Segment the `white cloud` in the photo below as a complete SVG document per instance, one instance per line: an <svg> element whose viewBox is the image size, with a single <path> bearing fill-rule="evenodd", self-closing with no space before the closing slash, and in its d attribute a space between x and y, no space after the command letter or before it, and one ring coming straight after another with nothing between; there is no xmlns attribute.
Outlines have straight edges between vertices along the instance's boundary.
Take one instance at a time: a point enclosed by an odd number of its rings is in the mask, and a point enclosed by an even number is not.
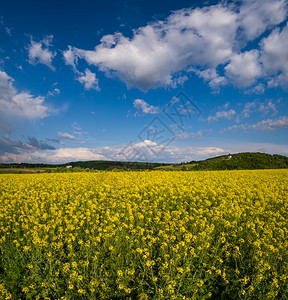
<svg viewBox="0 0 288 300"><path fill-rule="evenodd" d="M50 91L47 93L51 96L59 95L61 93L60 89L56 88L52 91Z"/></svg>
<svg viewBox="0 0 288 300"><path fill-rule="evenodd" d="M276 104L270 99L266 100L263 104L262 102L259 107L259 112L262 112L263 114L267 114L272 112L272 114L276 114L277 113Z"/></svg>
<svg viewBox="0 0 288 300"><path fill-rule="evenodd" d="M244 0L239 5L227 4L226 0L216 5L193 9L184 9L174 12L165 20L152 23L134 30L132 38L127 38L121 33L117 33L103 36L100 44L96 45L95 50L85 50L70 46L63 52L65 63L72 66L75 72L79 59L84 59L88 64L96 66L109 77L117 77L125 83L128 88L136 87L144 91L161 86L176 86L184 83L175 81L180 72L186 71L190 68L209 70L224 66L230 62L226 69L228 77L237 87L245 87L251 85L261 74L261 69L258 62L258 54L256 50L241 53L247 42L260 36L266 29L270 29L284 21L287 14L286 0ZM222 76L212 74L208 80L211 88L218 88L226 84L226 79ZM205 79L205 74L197 73ZM281 54L286 52L281 47Z"/></svg>
<svg viewBox="0 0 288 300"><path fill-rule="evenodd" d="M224 76L220 76L217 72L215 68L209 68L202 70L198 70L194 68L191 68L191 71L195 72L199 77L204 79L204 81L208 81L209 83L210 88L211 88L215 91L219 91L219 90L221 86L225 86L227 84L227 80Z"/></svg>
<svg viewBox="0 0 288 300"><path fill-rule="evenodd" d="M249 118L251 113L259 112L265 115L270 114L270 113L274 115L277 113L276 103L275 103L270 99L266 99L265 101L253 100L255 101L247 102L245 105L241 114L241 117L244 118Z"/></svg>
<svg viewBox="0 0 288 300"><path fill-rule="evenodd" d="M249 128L256 130L265 131L273 131L284 128L288 128L288 117L284 116L282 116L277 119L269 119L263 120L255 124L251 125L249 125Z"/></svg>
<svg viewBox="0 0 288 300"><path fill-rule="evenodd" d="M187 147L173 146L166 146L162 145L150 140L144 140L144 141L127 145L129 146L118 146L104 150L104 152L111 152L115 155L112 156L113 160L138 161L145 161L168 162L173 162L190 161L196 159L202 159L213 156L219 155L230 152L220 147L213 147L209 146L205 147L191 146ZM125 154L127 154L123 156L123 148Z"/></svg>
<svg viewBox="0 0 288 300"><path fill-rule="evenodd" d="M243 92L246 94L263 94L265 90L265 85L261 83L260 83L255 86Z"/></svg>
<svg viewBox="0 0 288 300"><path fill-rule="evenodd" d="M235 110L231 109L227 111L221 111L215 112L217 113L213 116L209 116L207 119L208 122L218 121L220 119L225 119L229 120L233 118L233 117L236 113Z"/></svg>
<svg viewBox="0 0 288 300"><path fill-rule="evenodd" d="M139 110L143 112L141 113L148 114L158 114L159 112L159 108L152 105L150 105L142 99L137 99L133 101L134 108L136 108L139 112Z"/></svg>
<svg viewBox="0 0 288 300"><path fill-rule="evenodd" d="M238 16L241 26L244 32L245 37L249 40L253 40L265 31L269 26L276 25L284 21L287 15L287 2L284 0L242 0L242 4L240 7L240 12Z"/></svg>
<svg viewBox="0 0 288 300"><path fill-rule="evenodd" d="M20 162L24 160L25 162L36 163L40 162L47 163L66 163L72 161L98 160L103 160L107 159L103 155L95 153L93 149L85 148L79 147L81 148L61 148L54 150L49 150L44 152L36 151L28 153L16 154L10 153L0 156L0 159L4 162Z"/></svg>
<svg viewBox="0 0 288 300"><path fill-rule="evenodd" d="M0 127L5 128L17 118L28 119L35 119L47 117L49 109L45 104L45 98L41 96L36 97L32 95L28 92L18 92L13 85L14 79L4 72L0 70Z"/></svg>
<svg viewBox="0 0 288 300"><path fill-rule="evenodd" d="M88 51L71 47L64 53L65 63L75 66L78 58L83 58L90 64L95 65L108 76L115 76L120 78L129 87L137 86L139 89L145 90L159 86L164 86L173 85L173 76L180 71L184 70L190 65L196 64L204 66L209 65L215 66L226 61L232 55L232 49L237 27L236 21L237 17L235 13L227 8L219 5L194 10L190 9L178 11L173 14L164 22L160 21L140 28L134 31L134 35L130 40L119 33L104 36L101 40L101 44L95 47L95 51Z"/></svg>
<svg viewBox="0 0 288 300"><path fill-rule="evenodd" d="M73 48L70 46L68 46L68 50L64 51L63 52L63 57L66 65L71 65L73 67L74 71L76 71L77 73L76 66L76 65L78 61L77 55L75 55Z"/></svg>
<svg viewBox="0 0 288 300"><path fill-rule="evenodd" d="M273 131L281 129L288 128L288 117L286 116L282 116L277 119L266 119L254 124L235 124L221 131L224 132L230 130L236 130L240 129L246 132L249 130L265 131L270 132L268 131Z"/></svg>
<svg viewBox="0 0 288 300"><path fill-rule="evenodd" d="M242 112L242 117L245 118L249 118L251 113L255 111L257 106L257 101L255 100L251 102L248 102L246 103Z"/></svg>
<svg viewBox="0 0 288 300"><path fill-rule="evenodd" d="M57 134L59 138L72 140L76 139L76 137L68 133L57 132L59 133Z"/></svg>
<svg viewBox="0 0 288 300"><path fill-rule="evenodd" d="M100 89L98 85L98 79L96 78L96 74L91 72L89 69L86 69L85 72L85 74L81 73L78 78L76 78L80 83L84 84L84 88L87 90L91 89L95 89L95 90L99 91Z"/></svg>
<svg viewBox="0 0 288 300"><path fill-rule="evenodd" d="M53 35L50 35L45 38L39 42L35 42L31 36L31 42L29 46L28 47L29 63L32 64L43 64L50 68L51 70L55 70L55 68L52 64L52 59L56 56L56 52L53 52L48 49L52 46Z"/></svg>
<svg viewBox="0 0 288 300"><path fill-rule="evenodd" d="M287 85L288 81L288 63L287 52L288 30L288 23L282 30L278 28L273 31L268 37L263 39L260 44L262 49L261 53L261 57L260 59L264 67L265 71L268 75L274 75L275 77L270 80L269 84L271 87L279 85Z"/></svg>
<svg viewBox="0 0 288 300"><path fill-rule="evenodd" d="M257 78L261 76L262 70L261 72L261 67L258 61L259 55L258 50L250 50L252 51L247 51L243 53L233 55L231 58L230 63L225 67L226 75L234 85L240 88L244 88L250 86L255 82Z"/></svg>

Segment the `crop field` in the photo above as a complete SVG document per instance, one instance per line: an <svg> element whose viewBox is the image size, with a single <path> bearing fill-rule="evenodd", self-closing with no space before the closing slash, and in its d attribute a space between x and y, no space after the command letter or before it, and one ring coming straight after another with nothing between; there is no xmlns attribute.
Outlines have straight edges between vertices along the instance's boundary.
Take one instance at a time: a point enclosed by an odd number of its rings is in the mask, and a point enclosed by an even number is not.
<svg viewBox="0 0 288 300"><path fill-rule="evenodd" d="M168 171L73 173L39 174L0 174L0 299L288 299L288 170L258 170L252 171L172 172Z"/></svg>

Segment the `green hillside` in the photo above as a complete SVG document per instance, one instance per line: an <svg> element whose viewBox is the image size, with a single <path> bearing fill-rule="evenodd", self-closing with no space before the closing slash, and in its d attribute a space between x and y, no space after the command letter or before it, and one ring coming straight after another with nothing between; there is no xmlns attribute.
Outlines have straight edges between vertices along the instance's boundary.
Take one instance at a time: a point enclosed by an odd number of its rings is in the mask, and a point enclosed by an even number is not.
<svg viewBox="0 0 288 300"><path fill-rule="evenodd" d="M257 153L246 152L242 153L233 154L229 160L227 155L217 157L195 162L195 161L185 164L172 165L168 166L163 166L157 167L157 169L170 170L234 170L257 169L273 169L288 168L288 157L280 155L273 155L262 153L257 152Z"/></svg>

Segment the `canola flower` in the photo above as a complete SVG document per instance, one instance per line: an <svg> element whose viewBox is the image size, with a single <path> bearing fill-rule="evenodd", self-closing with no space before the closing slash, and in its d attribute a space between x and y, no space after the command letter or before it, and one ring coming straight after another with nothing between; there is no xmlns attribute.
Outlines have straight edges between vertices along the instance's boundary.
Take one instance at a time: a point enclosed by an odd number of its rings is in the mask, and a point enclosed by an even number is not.
<svg viewBox="0 0 288 300"><path fill-rule="evenodd" d="M288 299L288 170L255 170L249 171L171 172L166 171L33 174L18 174L0 175L0 299L211 299L219 298L234 299Z"/></svg>

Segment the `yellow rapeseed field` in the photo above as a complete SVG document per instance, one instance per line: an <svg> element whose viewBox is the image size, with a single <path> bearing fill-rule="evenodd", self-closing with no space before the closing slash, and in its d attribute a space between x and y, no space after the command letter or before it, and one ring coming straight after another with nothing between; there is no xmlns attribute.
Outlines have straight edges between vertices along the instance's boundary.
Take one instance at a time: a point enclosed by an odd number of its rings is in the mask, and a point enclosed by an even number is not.
<svg viewBox="0 0 288 300"><path fill-rule="evenodd" d="M157 171L38 174L20 174L0 175L0 299L210 299L288 299L288 170L257 170L249 171L173 172Z"/></svg>

